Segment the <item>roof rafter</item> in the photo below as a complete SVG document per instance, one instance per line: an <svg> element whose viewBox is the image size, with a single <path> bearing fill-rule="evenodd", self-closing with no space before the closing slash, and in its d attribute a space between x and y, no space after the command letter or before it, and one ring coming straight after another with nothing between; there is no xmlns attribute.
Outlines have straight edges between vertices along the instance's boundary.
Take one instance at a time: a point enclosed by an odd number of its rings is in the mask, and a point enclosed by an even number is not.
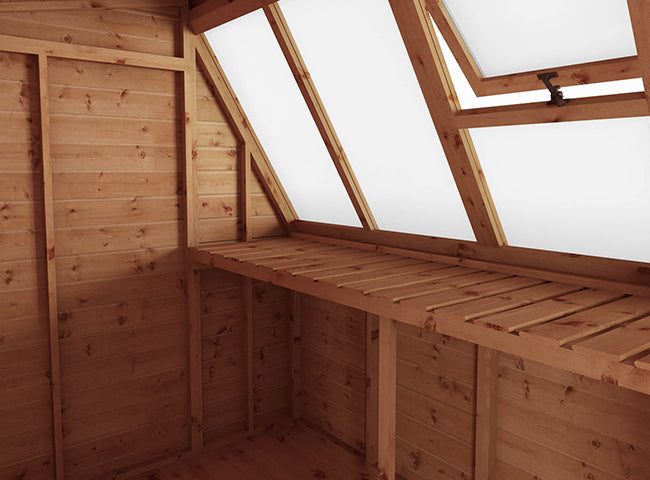
<svg viewBox="0 0 650 480"><path fill-rule="evenodd" d="M638 56L646 94L646 99L650 108L650 0L628 0L628 6L632 23Z"/></svg>
<svg viewBox="0 0 650 480"><path fill-rule="evenodd" d="M193 32L198 35L206 31L235 19L277 1L278 0L208 0L200 4L190 10L189 25Z"/></svg>
<svg viewBox="0 0 650 480"><path fill-rule="evenodd" d="M45 1L41 0L39 1L7 2L0 2L0 12L36 11L51 10L99 9L125 8L134 9L166 7L172 7L187 6L188 0L53 0Z"/></svg>
<svg viewBox="0 0 650 480"><path fill-rule="evenodd" d="M506 239L471 139L467 130L461 130L456 126L455 117L460 108L435 32L432 22L425 5L425 0L389 0L392 9L439 137L478 243L493 246L501 246L506 244Z"/></svg>
<svg viewBox="0 0 650 480"><path fill-rule="evenodd" d="M308 70L278 3L264 7L264 11L292 73L295 79L324 142L363 227L372 230L379 228L353 171L346 154Z"/></svg>
<svg viewBox="0 0 650 480"><path fill-rule="evenodd" d="M214 88L229 120L239 136L241 141L245 142L253 160L252 165L258 172L262 185L275 209L279 214L285 228L290 229L293 221L297 219L297 215L269 160L246 115L212 50L205 36L201 35L196 44L197 58L207 77Z"/></svg>
<svg viewBox="0 0 650 480"><path fill-rule="evenodd" d="M460 33L455 25L442 0L426 0L427 6L439 29L471 86L477 96L484 96L544 89L536 74L541 71L556 71L559 76L554 81L564 86L571 86L636 78L641 77L641 66L637 56L592 62L492 77L483 77Z"/></svg>

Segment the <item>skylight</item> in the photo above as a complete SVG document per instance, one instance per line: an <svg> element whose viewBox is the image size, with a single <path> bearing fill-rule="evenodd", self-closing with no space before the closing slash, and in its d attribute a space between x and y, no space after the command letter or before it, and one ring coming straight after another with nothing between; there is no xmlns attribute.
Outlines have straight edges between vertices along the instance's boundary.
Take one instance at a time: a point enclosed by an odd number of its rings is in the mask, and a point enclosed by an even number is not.
<svg viewBox="0 0 650 480"><path fill-rule="evenodd" d="M359 220L293 77L262 10L256 11L209 31L206 35L233 88L274 167L300 219L347 225L361 226Z"/></svg>
<svg viewBox="0 0 650 480"><path fill-rule="evenodd" d="M508 0L474 1L457 0L443 0L446 7L472 54L484 77L488 77L636 55L636 49L626 0L575 0L557 3Z"/></svg>
<svg viewBox="0 0 650 480"><path fill-rule="evenodd" d="M372 0L282 0L280 4L295 39L376 219L380 229L464 239L474 239L471 228L419 86L388 2Z"/></svg>
<svg viewBox="0 0 650 480"><path fill-rule="evenodd" d="M473 129L471 133L502 223L510 245L650 262L650 150L650 117Z"/></svg>

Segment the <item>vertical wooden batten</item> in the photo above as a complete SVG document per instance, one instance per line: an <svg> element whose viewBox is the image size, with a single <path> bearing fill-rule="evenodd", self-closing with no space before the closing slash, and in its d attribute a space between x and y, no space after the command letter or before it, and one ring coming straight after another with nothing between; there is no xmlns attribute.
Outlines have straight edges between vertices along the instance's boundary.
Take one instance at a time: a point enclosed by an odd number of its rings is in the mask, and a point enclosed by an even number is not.
<svg viewBox="0 0 650 480"><path fill-rule="evenodd" d="M424 0L389 0L393 12L440 140L477 241L482 245L501 246L506 244L506 239L468 131L458 129L455 122L455 116L460 106L435 33L431 18L427 10Z"/></svg>
<svg viewBox="0 0 650 480"><path fill-rule="evenodd" d="M497 380L499 360L499 351L478 345L477 358L476 403L476 429L475 452L475 472L474 479L495 480L496 435L497 417L496 419L498 395L497 388L498 384Z"/></svg>
<svg viewBox="0 0 650 480"><path fill-rule="evenodd" d="M38 56L39 76L41 139L41 148L43 171L43 192L45 231L45 253L47 281L49 324L50 377L53 423L53 445L56 480L64 480L62 406L60 357L59 346L58 313L54 217L52 159L50 149L50 119L48 69L48 57L42 54Z"/></svg>
<svg viewBox="0 0 650 480"><path fill-rule="evenodd" d="M196 205L198 188L197 184L196 153L195 145L196 141L197 104L196 93L196 67L195 38L187 25L188 9L184 8L181 15L181 23L184 59L187 63L187 67L183 73L184 117L184 165L186 221L186 239L187 247L198 246L198 239L197 210ZM191 447L193 452L199 451L203 446L203 423L201 333L200 300L200 273L194 266L189 254L189 247L186 262L189 361L190 383Z"/></svg>
<svg viewBox="0 0 650 480"><path fill-rule="evenodd" d="M376 230L378 226L350 164L346 154L308 70L279 5L275 3L264 7L264 11L281 49L300 90L345 188L363 227L369 230Z"/></svg>
<svg viewBox="0 0 650 480"><path fill-rule="evenodd" d="M302 385L302 302L301 295L297 292L292 290L290 293L290 320L291 324L290 353L291 382L290 413L292 419L296 420L302 417L302 399L301 397Z"/></svg>
<svg viewBox="0 0 650 480"><path fill-rule="evenodd" d="M238 227L240 240L245 242L252 240L251 221L251 173L251 159L248 146L245 142L241 142L238 152L239 198L239 210Z"/></svg>
<svg viewBox="0 0 650 480"><path fill-rule="evenodd" d="M378 369L379 375L378 408L378 480L395 480L396 468L396 385L397 351L397 322L389 317L379 316L379 358Z"/></svg>
<svg viewBox="0 0 650 480"><path fill-rule="evenodd" d="M254 383L253 360L253 281L251 277L242 277L243 299L243 316L242 343L244 378L245 427L251 435L254 431Z"/></svg>
<svg viewBox="0 0 650 480"><path fill-rule="evenodd" d="M378 368L379 324L379 316L367 312L365 316L366 324L366 374L365 397L365 460L368 465L377 464L378 432L378 379L379 373Z"/></svg>
<svg viewBox="0 0 650 480"><path fill-rule="evenodd" d="M239 140L245 142L251 156L252 166L258 174L260 181L274 208L279 215L285 229L289 230L293 221L297 219L297 215L268 158L259 140L254 132L246 115L212 50L205 36L201 35L196 41L197 58L208 80L212 86L225 113L231 125L236 132Z"/></svg>

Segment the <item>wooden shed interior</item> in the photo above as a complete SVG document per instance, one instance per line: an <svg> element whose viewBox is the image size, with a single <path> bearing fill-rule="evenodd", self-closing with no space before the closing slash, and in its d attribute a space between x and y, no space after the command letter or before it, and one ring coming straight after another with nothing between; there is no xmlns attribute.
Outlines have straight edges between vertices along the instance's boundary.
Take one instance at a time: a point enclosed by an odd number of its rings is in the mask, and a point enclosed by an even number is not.
<svg viewBox="0 0 650 480"><path fill-rule="evenodd" d="M0 7L0 480L307 480L471 480L649 480L650 471L650 0L576 0L553 5L541 2L421 0L3 0Z"/></svg>

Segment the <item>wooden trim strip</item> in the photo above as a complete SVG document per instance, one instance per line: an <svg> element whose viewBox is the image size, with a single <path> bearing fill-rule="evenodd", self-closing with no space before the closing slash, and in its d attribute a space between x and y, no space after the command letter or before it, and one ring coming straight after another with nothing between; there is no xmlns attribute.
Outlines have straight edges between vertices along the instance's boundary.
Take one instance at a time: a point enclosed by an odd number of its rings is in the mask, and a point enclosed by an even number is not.
<svg viewBox="0 0 650 480"><path fill-rule="evenodd" d="M506 244L506 239L469 133L456 127L455 118L460 106L435 33L432 21L423 0L390 0L390 4L399 28L443 148L477 241L482 245L499 246Z"/></svg>
<svg viewBox="0 0 650 480"><path fill-rule="evenodd" d="M92 9L116 9L120 8L139 9L170 7L178 7L187 6L188 0L50 0L46 1L40 0L41 1L4 2L0 2L0 13L5 12L34 11L61 10Z"/></svg>
<svg viewBox="0 0 650 480"><path fill-rule="evenodd" d="M462 110L456 114L455 119L457 128L463 129L515 125L564 122L603 119L648 116L650 111L645 93L642 92L595 97L573 99L564 108L558 108L554 105L549 106L545 102Z"/></svg>
<svg viewBox="0 0 650 480"><path fill-rule="evenodd" d="M107 48L68 44L58 42L5 35L0 34L0 50L11 52L27 54L43 55L54 57L120 65L125 65L164 70L183 71L189 68L186 59L182 58L147 53L123 51Z"/></svg>
<svg viewBox="0 0 650 480"><path fill-rule="evenodd" d="M243 344L242 353L244 372L244 391L245 427L251 435L254 431L254 418L255 414L254 407L254 383L253 360L253 279L249 277L242 277L243 299L243 320L244 322L242 330L243 336Z"/></svg>
<svg viewBox="0 0 650 480"><path fill-rule="evenodd" d="M291 326L290 352L291 372L291 386L290 409L291 419L296 420L302 417L302 368L301 364L302 354L302 299L300 293L291 290L290 295L290 300L291 314L290 318Z"/></svg>
<svg viewBox="0 0 650 480"><path fill-rule="evenodd" d="M475 460L475 468L474 479L496 480L495 470L496 450L497 409L498 395L497 391L498 381L499 352L482 346L477 346L476 421Z"/></svg>
<svg viewBox="0 0 650 480"><path fill-rule="evenodd" d="M241 142L239 148L238 157L239 169L238 167L239 193L239 209L238 226L240 241L247 242L252 240L251 221L251 177L252 173L251 168L251 156L246 142Z"/></svg>
<svg viewBox="0 0 650 480"><path fill-rule="evenodd" d="M643 77L644 84L646 95L646 99L650 109L650 2L647 0L628 0L628 7L633 28L635 40L641 72L639 76Z"/></svg>
<svg viewBox="0 0 650 480"><path fill-rule="evenodd" d="M292 237L322 242L398 255L413 256L473 268L481 268L497 271L540 278L545 280L577 284L592 288L599 288L631 294L650 296L650 264L646 263L508 246L497 248L480 245L475 242L447 239L395 232L379 231L367 232L360 228L303 221L295 221Z"/></svg>
<svg viewBox="0 0 650 480"><path fill-rule="evenodd" d="M278 0L208 0L192 8L190 12L189 25L195 34L199 34L235 19L274 2Z"/></svg>
<svg viewBox="0 0 650 480"><path fill-rule="evenodd" d="M64 480L62 405L60 357L59 346L58 310L57 293L55 240L53 194L52 161L50 147L50 121L48 60L46 56L41 54L38 58L39 73L41 143L43 184L43 194L46 247L45 251L48 299L48 313L50 360L50 379L53 427L53 446L56 480Z"/></svg>
<svg viewBox="0 0 650 480"><path fill-rule="evenodd" d="M396 385L397 353L397 322L389 317L379 316L379 335L378 348L379 352L378 369L378 480L395 480L396 470Z"/></svg>
<svg viewBox="0 0 650 480"><path fill-rule="evenodd" d="M181 13L181 24L184 59L189 66L183 73L184 121L184 174L186 243L188 247L198 246L197 197L198 187L197 183L196 152L196 123L197 119L196 74L196 58L194 46L194 36L185 25L187 14L187 7ZM201 344L200 289L200 273L194 266L189 254L186 261L189 374L191 442L192 451L197 452L203 448L203 402Z"/></svg>
<svg viewBox="0 0 650 480"><path fill-rule="evenodd" d="M367 312L365 316L366 328L366 362L365 417L365 461L367 465L372 465L378 462L378 420L379 412L378 408L379 396L378 382L379 374L379 356L378 352L379 344L379 316Z"/></svg>
<svg viewBox="0 0 650 480"><path fill-rule="evenodd" d="M264 11L281 49L306 103L350 199L361 222L365 229L373 230L378 228L370 207L359 184L345 152L309 72L279 5L275 3L264 7Z"/></svg>
<svg viewBox="0 0 650 480"><path fill-rule="evenodd" d="M293 221L297 219L297 215L271 164L244 111L227 79L206 38L202 35L198 40L196 45L199 63L219 98L219 102L224 109L230 123L235 130L241 141L245 142L252 156L253 163L252 165L258 174L262 184L281 220L285 228L289 230Z"/></svg>

